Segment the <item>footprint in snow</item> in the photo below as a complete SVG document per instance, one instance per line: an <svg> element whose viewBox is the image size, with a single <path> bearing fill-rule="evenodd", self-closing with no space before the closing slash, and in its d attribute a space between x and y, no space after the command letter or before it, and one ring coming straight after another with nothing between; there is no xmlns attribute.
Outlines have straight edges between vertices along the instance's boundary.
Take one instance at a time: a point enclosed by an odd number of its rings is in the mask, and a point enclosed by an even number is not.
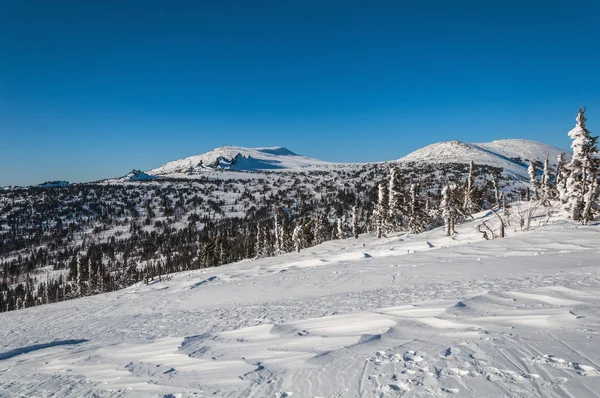
<svg viewBox="0 0 600 398"><path fill-rule="evenodd" d="M585 365L578 363L574 362L570 362L564 359L551 355L545 355L541 356L532 358L532 362L535 363L546 364L559 369L569 370L570 369L575 370L580 376L596 377L600 376L600 371L594 367L589 365Z"/></svg>

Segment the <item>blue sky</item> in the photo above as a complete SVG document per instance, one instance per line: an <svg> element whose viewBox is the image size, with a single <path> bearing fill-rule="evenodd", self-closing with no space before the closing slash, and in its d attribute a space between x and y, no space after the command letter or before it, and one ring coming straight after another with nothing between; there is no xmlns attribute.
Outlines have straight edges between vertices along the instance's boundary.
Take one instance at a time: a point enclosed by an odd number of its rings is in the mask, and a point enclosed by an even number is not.
<svg viewBox="0 0 600 398"><path fill-rule="evenodd" d="M588 126L596 135L600 126L600 3L596 1L338 1L150 1L62 1L0 0L0 185L38 183L49 180L87 181L124 174L133 169L146 169L225 145L258 146L285 146L300 154L332 161L376 161L396 159L427 144L444 140L483 141L506 138L536 139L565 148L581 100L588 108Z"/></svg>

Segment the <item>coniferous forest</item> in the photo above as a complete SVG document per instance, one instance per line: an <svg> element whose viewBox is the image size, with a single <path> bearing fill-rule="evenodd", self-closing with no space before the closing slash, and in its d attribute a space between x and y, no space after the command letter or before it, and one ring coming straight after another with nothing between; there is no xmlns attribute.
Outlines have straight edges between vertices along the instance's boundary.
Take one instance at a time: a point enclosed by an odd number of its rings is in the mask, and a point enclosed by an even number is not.
<svg viewBox="0 0 600 398"><path fill-rule="evenodd" d="M443 225L448 236L454 235L454 225L484 209L494 209L504 229L508 225L509 203L523 199L546 207L558 202L568 208L575 222L587 223L598 216L599 170L597 139L587 130L584 110L580 110L576 126L569 134L573 141L571 161L561 154L553 167L548 159L530 163L528 181L488 165L449 163L385 163L338 165L323 170L230 173L226 169L213 175L181 179L164 177L149 181L127 181L118 179L82 184L45 184L35 187L0 189L0 311L8 311L121 289L136 283L153 283L175 272L216 266L241 260L271 256L304 249L329 240L351 238L365 232L382 237L389 233L403 231L418 233ZM488 226L480 226L484 239L497 236ZM519 228L527 227L530 221L522 214Z"/></svg>

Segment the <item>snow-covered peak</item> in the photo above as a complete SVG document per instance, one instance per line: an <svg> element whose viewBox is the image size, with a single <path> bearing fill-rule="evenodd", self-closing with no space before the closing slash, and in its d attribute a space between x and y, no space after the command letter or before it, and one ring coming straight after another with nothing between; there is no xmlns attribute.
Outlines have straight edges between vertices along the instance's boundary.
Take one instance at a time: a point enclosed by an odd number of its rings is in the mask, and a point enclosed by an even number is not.
<svg viewBox="0 0 600 398"><path fill-rule="evenodd" d="M558 156L563 150L559 148L533 140L517 139L504 139L485 143L467 143L459 141L449 141L432 144L413 152L398 161L403 162L451 163L468 163L473 160L476 164L488 165L502 168L506 171L526 178L529 162L543 162L548 155L552 165L555 164Z"/></svg>
<svg viewBox="0 0 600 398"><path fill-rule="evenodd" d="M477 164L487 165L501 168L508 172L527 179L527 168L530 162L543 162L548 155L552 165L556 164L557 156L564 151L559 148L536 141L521 139L505 139L484 143L467 143L459 141L448 141L429 145L410 154L398 160L403 163L413 162L420 163L463 163L467 164L473 161ZM211 170L250 171L263 171L320 169L345 165L338 163L333 163L299 155L283 147L248 148L237 146L223 146L202 154L170 162L147 172L151 175L160 176L179 174L191 175L204 173Z"/></svg>
<svg viewBox="0 0 600 398"><path fill-rule="evenodd" d="M330 164L327 162L299 155L283 147L246 148L237 146L223 146L205 153L170 162L158 168L149 171L148 173L155 175L159 175L179 173L196 173L206 169L222 169L244 171L271 170L284 169L296 169L309 167L319 165Z"/></svg>

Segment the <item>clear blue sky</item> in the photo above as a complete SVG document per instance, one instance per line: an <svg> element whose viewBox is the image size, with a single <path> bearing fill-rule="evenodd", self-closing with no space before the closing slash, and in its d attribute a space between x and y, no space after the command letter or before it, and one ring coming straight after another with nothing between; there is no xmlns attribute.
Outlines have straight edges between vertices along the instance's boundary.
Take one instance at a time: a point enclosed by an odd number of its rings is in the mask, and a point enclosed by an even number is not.
<svg viewBox="0 0 600 398"><path fill-rule="evenodd" d="M196 154L224 145L259 146L285 146L298 153L331 161L376 161L396 159L426 144L444 140L483 141L505 138L536 139L565 148L581 100L588 108L588 125L594 135L600 132L600 1L432 1L272 0L209 1L93 0L65 1L0 0L0 185L37 183L55 179L86 181L125 174L132 169L150 169L172 160Z"/></svg>

